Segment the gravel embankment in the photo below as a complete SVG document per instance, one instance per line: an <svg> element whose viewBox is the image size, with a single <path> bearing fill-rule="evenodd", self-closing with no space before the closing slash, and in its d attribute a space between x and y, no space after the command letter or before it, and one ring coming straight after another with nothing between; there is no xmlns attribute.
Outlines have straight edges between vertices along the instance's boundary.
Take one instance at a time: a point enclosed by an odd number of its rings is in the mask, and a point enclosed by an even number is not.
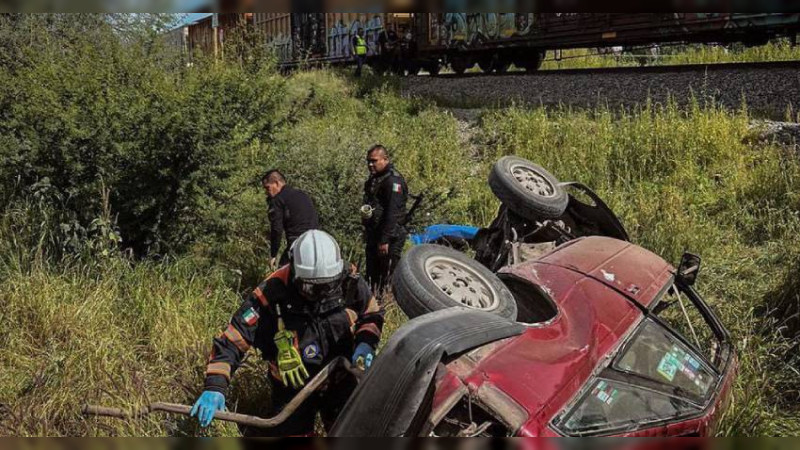
<svg viewBox="0 0 800 450"><path fill-rule="evenodd" d="M681 105L687 104L692 96L699 99L713 99L715 103L731 109L740 108L744 96L750 110L763 117L779 120L784 119L789 104L795 109L800 102L800 64L785 63L762 66L720 67L649 68L645 71L591 71L545 72L529 75L525 74L498 76L438 77L420 76L404 79L403 94L431 99L444 106L474 108L509 105L513 102L536 106L568 105L574 107L591 107L601 104L614 108L640 105L648 99L662 104L671 96Z"/></svg>

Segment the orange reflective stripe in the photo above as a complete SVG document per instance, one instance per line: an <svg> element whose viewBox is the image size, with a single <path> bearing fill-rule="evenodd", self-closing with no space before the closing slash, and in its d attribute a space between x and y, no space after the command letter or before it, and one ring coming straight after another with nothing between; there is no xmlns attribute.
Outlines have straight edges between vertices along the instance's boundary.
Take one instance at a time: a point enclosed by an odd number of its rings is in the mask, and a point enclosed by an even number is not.
<svg viewBox="0 0 800 450"><path fill-rule="evenodd" d="M358 314L353 310L348 308L346 308L346 312L348 316L349 322L351 327L355 324L358 318Z"/></svg>
<svg viewBox="0 0 800 450"><path fill-rule="evenodd" d="M271 360L268 364L269 374L279 381L282 381L282 378L281 378L279 369L276 363L272 361Z"/></svg>
<svg viewBox="0 0 800 450"><path fill-rule="evenodd" d="M253 292L253 293L259 301L260 302L262 306L267 307L269 303L266 297L263 293L260 287L256 287Z"/></svg>
<svg viewBox="0 0 800 450"><path fill-rule="evenodd" d="M357 333L366 332L368 332L380 337L380 331L376 325L372 323L366 323L368 324L364 324L358 329Z"/></svg>
<svg viewBox="0 0 800 450"><path fill-rule="evenodd" d="M375 298L376 297L371 297L368 303L367 307L365 311L366 314L370 314L380 312L380 306L377 302Z"/></svg>
<svg viewBox="0 0 800 450"><path fill-rule="evenodd" d="M279 279L286 285L288 284L289 280L290 271L290 267L291 266L287 265L280 268L270 275L267 279L271 279L275 278Z"/></svg>
<svg viewBox="0 0 800 450"><path fill-rule="evenodd" d="M231 324L230 324L224 334L226 338L236 346L241 352L246 353L250 348L250 346L242 336L238 330Z"/></svg>
<svg viewBox="0 0 800 450"><path fill-rule="evenodd" d="M228 363L211 363L207 366L206 375L220 375L230 379L231 371L231 367Z"/></svg>

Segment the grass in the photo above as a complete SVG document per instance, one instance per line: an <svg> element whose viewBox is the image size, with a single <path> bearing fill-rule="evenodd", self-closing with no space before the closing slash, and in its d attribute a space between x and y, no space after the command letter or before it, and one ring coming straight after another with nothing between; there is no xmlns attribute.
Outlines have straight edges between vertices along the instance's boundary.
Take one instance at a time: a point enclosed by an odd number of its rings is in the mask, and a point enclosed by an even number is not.
<svg viewBox="0 0 800 450"><path fill-rule="evenodd" d="M732 44L727 46L715 45L688 45L668 46L659 48L655 56L645 49L617 54L610 53L600 54L596 49L573 49L557 52L549 51L542 65L542 70L575 69L649 65L671 65L779 61L800 60L800 47L794 46L786 39L772 40L764 45L748 47L738 44Z"/></svg>
<svg viewBox="0 0 800 450"><path fill-rule="evenodd" d="M725 435L790 435L800 433L800 381L796 369L797 322L784 319L797 311L795 281L800 275L800 245L795 238L800 230L800 163L795 152L751 139L747 110L733 113L697 104L683 111L674 105L652 105L633 112L504 108L485 113L469 143L460 133L458 121L446 111L421 100L401 99L390 81L374 78L356 82L325 70L292 75L285 86L286 105L299 98L312 98L305 109L266 142L241 149L247 164L285 167L293 184L309 191L320 205L323 224L338 237L348 258L359 259L361 244L355 209L360 203L360 185L366 175L363 150L378 140L392 149L397 166L407 176L412 190L439 196L443 201L426 209L423 222L488 224L498 206L485 181L492 162L502 155L515 154L537 161L562 180L578 180L594 188L619 215L635 241L675 263L685 249L703 255L704 267L698 289L718 311L732 332L741 356L741 372L720 432ZM0 217L0 320L5 325L0 341L0 434L25 436L98 435L126 436L237 435L237 428L219 423L203 433L192 420L165 416L135 421L81 418L79 411L84 402L129 407L155 401L192 403L202 388L202 373L211 337L220 332L243 296L262 272L266 258L263 196L254 188L234 197L217 212L235 222L229 238L200 240L188 254L137 262L120 255L101 256L97 253L55 262L47 258L49 223L35 203L9 205ZM268 400L263 365L253 354L233 382L228 408L259 414ZM395 305L389 305L387 335L405 320Z"/></svg>

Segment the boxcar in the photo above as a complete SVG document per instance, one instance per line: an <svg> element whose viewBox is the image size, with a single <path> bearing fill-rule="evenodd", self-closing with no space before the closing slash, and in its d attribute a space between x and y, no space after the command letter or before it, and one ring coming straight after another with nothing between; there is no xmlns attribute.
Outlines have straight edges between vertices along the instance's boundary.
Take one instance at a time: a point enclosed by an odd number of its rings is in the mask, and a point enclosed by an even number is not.
<svg viewBox="0 0 800 450"><path fill-rule="evenodd" d="M504 72L511 64L534 71L540 66L546 50L588 47L595 48L672 43L708 43L744 42L748 44L761 44L774 37L795 34L800 26L800 14L791 13L473 13L257 13L252 15L253 24L263 35L263 39L275 49L284 67L292 67L304 62L313 63L347 64L352 62L352 39L358 29L364 29L368 45L368 63L375 68L387 69L387 58L393 58L394 66L404 72L415 73L423 68L434 74L444 65L448 65L458 74L478 64L485 72ZM397 31L399 41L391 56L381 52L380 37L390 27Z"/></svg>

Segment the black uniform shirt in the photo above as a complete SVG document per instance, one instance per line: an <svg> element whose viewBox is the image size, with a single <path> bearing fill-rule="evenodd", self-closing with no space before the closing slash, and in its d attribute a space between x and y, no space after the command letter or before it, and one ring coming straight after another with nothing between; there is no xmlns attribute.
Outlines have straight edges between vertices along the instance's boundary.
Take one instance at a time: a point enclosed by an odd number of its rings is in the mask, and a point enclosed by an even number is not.
<svg viewBox="0 0 800 450"><path fill-rule="evenodd" d="M300 298L290 280L290 266L284 266L269 277L254 290L233 316L226 330L213 340L213 346L206 372L205 389L225 393L231 378L240 365L244 356L251 347L259 349L264 359L270 362L270 371L275 378L280 380L275 362L278 352L273 340L278 329L275 305L279 305L286 329L294 333L296 347L309 373L312 377L336 356L351 357L356 345L363 342L375 348L380 340L384 317L384 311L376 302L367 283L361 277L349 275L344 279L340 293L325 302L310 303Z"/></svg>
<svg viewBox="0 0 800 450"><path fill-rule="evenodd" d="M268 217L270 224L270 251L272 258L277 256L282 236L285 230L287 243L290 244L306 231L319 228L318 214L309 196L304 192L286 185L277 196L268 200Z"/></svg>
<svg viewBox="0 0 800 450"><path fill-rule="evenodd" d="M392 239L403 235L402 225L406 215L406 205L408 194L408 189L404 177L390 163L383 172L372 175L364 184L364 202L374 208L373 217L365 222L368 238L376 240L381 244L389 243Z"/></svg>

